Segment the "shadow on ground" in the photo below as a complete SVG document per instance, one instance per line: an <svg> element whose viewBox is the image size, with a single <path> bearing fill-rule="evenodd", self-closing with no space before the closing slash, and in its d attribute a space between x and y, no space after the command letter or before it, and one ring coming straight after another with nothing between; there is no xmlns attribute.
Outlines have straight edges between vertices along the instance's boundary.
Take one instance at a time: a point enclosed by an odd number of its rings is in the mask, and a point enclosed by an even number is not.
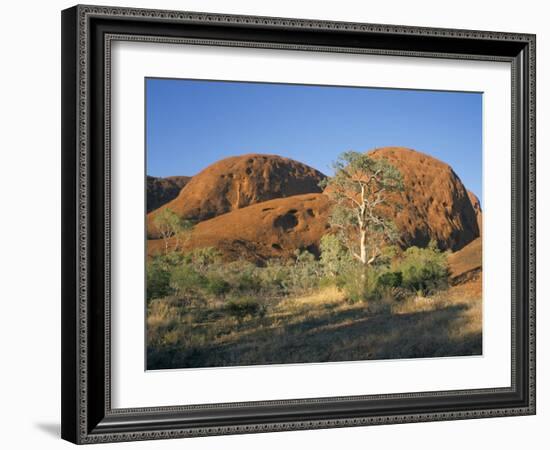
<svg viewBox="0 0 550 450"><path fill-rule="evenodd" d="M327 310L318 316L296 323L273 328L244 329L241 334L225 344L184 350L176 348L164 349L151 356L157 361L153 368L177 368L323 362L459 356L480 355L482 350L482 332L460 333L468 305L454 304L437 310L395 314L388 311L372 314L367 307L341 311Z"/></svg>

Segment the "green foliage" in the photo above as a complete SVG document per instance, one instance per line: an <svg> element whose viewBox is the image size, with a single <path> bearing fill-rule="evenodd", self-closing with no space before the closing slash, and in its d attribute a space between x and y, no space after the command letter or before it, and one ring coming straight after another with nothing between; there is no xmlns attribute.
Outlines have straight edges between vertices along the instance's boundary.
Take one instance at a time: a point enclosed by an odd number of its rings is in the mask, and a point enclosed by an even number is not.
<svg viewBox="0 0 550 450"><path fill-rule="evenodd" d="M232 286L220 276L216 274L209 274L206 279L206 281L203 288L205 293L214 296L221 296L229 292Z"/></svg>
<svg viewBox="0 0 550 450"><path fill-rule="evenodd" d="M148 262L146 267L147 283L147 291L146 296L148 301L157 298L161 298L171 294L173 291L170 285L170 272L167 266L159 259Z"/></svg>
<svg viewBox="0 0 550 450"><path fill-rule="evenodd" d="M235 286L236 290L243 292L258 292L261 288L261 282L258 276L253 272L244 272L241 276L237 278Z"/></svg>
<svg viewBox="0 0 550 450"><path fill-rule="evenodd" d="M184 263L172 269L171 274L170 283L177 293L181 295L190 295L197 294L207 287L208 283L208 279L189 264Z"/></svg>
<svg viewBox="0 0 550 450"><path fill-rule="evenodd" d="M366 266L356 263L347 267L341 274L333 279L338 287L344 290L349 300L353 302L360 301L374 301L391 298L397 300L405 298L410 291L423 295L431 294L446 287L448 276L447 255L439 250L433 242L426 248L410 247L397 257L395 249L388 250L387 266L382 264ZM391 270L389 267L392 254L394 259Z"/></svg>
<svg viewBox="0 0 550 450"><path fill-rule="evenodd" d="M401 253L401 251L399 247L395 245L386 245L381 249L380 256L376 260L374 264L376 266L380 269L384 269L384 268L388 269L391 265L392 261L396 259L397 255Z"/></svg>
<svg viewBox="0 0 550 450"><path fill-rule="evenodd" d="M294 264L288 269L288 275L289 289L295 292L302 292L310 290L317 287L321 273L321 266L313 254L306 250L296 250L294 255L295 259Z"/></svg>
<svg viewBox="0 0 550 450"><path fill-rule="evenodd" d="M189 291L202 292L206 295L213 296L260 294L267 296L277 296L303 292L317 287L322 272L320 263L309 251L300 251L296 252L294 261L286 261L270 260L265 267L259 267L245 260L240 260L227 263L222 263L216 252L211 249L204 249L187 254L183 264L188 266L187 270L174 268L178 280L177 284L181 289ZM194 272L189 272L191 267Z"/></svg>
<svg viewBox="0 0 550 450"><path fill-rule="evenodd" d="M285 295L289 293L292 286L289 280L289 275L292 270L291 265L283 261L273 259L268 261L265 267L257 270L258 274L263 290L268 294L281 295Z"/></svg>
<svg viewBox="0 0 550 450"><path fill-rule="evenodd" d="M363 290L363 299L367 301L375 301L380 299L380 290L378 284L379 272L371 267L366 270L365 276L363 280L362 286Z"/></svg>
<svg viewBox="0 0 550 450"><path fill-rule="evenodd" d="M380 292L378 288L378 274L376 269L372 268L368 268L359 264L357 264L352 267L343 275L338 280L339 285L344 291L349 301L353 303L361 301L374 301L378 300L380 296Z"/></svg>
<svg viewBox="0 0 550 450"><path fill-rule="evenodd" d="M380 274L377 281L377 285L380 287L401 287L403 280L403 276L402 272L398 271L395 272L390 271Z"/></svg>
<svg viewBox="0 0 550 450"><path fill-rule="evenodd" d="M207 249L183 255L172 252L155 258L147 264L147 300L171 296L175 294L184 298L200 300L230 298L230 304L237 303L232 314L238 316L237 310L244 308L237 300L241 298L248 299L252 297L273 298L291 295L299 295L323 287L334 285L345 292L349 302L387 300L391 298L398 300L407 296L410 291L423 295L430 294L446 286L448 274L446 256L433 244L424 249L412 247L397 256L395 249L387 247L377 264L366 266L351 258L348 252L335 235L326 235L321 242L321 257L318 261L313 254L307 251L297 251L293 261L270 260L265 267L258 267L249 262L241 260L223 264L216 250Z"/></svg>
<svg viewBox="0 0 550 450"><path fill-rule="evenodd" d="M336 277L345 272L352 262L351 256L339 237L333 234L326 234L321 238L320 245L321 252L320 261L322 267L323 273L326 277Z"/></svg>
<svg viewBox="0 0 550 450"><path fill-rule="evenodd" d="M157 261L158 261L165 267L170 269L181 264L185 262L185 256L182 252L170 251L168 253L162 254L155 257Z"/></svg>
<svg viewBox="0 0 550 450"><path fill-rule="evenodd" d="M222 256L220 252L216 249L212 247L204 247L195 249L185 254L185 261L188 263L193 265L196 270L203 274L209 271L212 267L222 263Z"/></svg>
<svg viewBox="0 0 550 450"><path fill-rule="evenodd" d="M173 235L181 230L183 223L179 217L174 211L169 208L163 208L154 215L153 221L154 225L159 229L159 232L164 233L164 232L169 235Z"/></svg>
<svg viewBox="0 0 550 450"><path fill-rule="evenodd" d="M253 264L244 260L240 260L221 265L215 268L217 274L220 276L230 285L231 291L244 293L249 292L258 292L261 288L261 281L258 274L258 268Z"/></svg>
<svg viewBox="0 0 550 450"><path fill-rule="evenodd" d="M180 247L189 237L188 231L192 230L192 223L189 221L182 220L176 213L169 208L163 208L154 214L153 222L165 244L165 255L171 251L177 251Z"/></svg>
<svg viewBox="0 0 550 450"><path fill-rule="evenodd" d="M321 240L321 262L324 277L320 281L321 286L335 285L346 293L348 300L352 302L363 301L373 301L387 295L389 288L402 286L402 273L387 271L392 260L396 256L397 250L394 246L388 246L383 249L375 264L366 267L353 259L348 251L342 243L339 237L333 234L324 236Z"/></svg>
<svg viewBox="0 0 550 450"><path fill-rule="evenodd" d="M396 240L398 236L396 228L391 220L384 216L380 206L385 203L387 193L403 190L403 180L400 172L386 160L373 158L367 154L350 151L341 154L333 165L334 169L334 176L323 181L326 193L331 199L334 205L331 212L330 223L340 241L348 250L350 254L364 265L370 265L376 263L385 245Z"/></svg>
<svg viewBox="0 0 550 450"><path fill-rule="evenodd" d="M347 191L352 191L357 193L361 193L361 185L370 182L376 189L381 188L387 191L398 190L403 190L403 182L401 174L395 167L386 160L382 159L374 159L366 153L352 151L348 151L340 154L337 159L333 164L334 173L333 177L324 179L320 184L322 188L331 187L340 187ZM334 193L338 197L339 190Z"/></svg>
<svg viewBox="0 0 550 450"><path fill-rule="evenodd" d="M438 289L444 288L447 284L448 272L447 258L445 253L441 252L432 242L428 248L409 247L404 253L403 257L399 264L399 269L402 273L402 285L407 288L422 294L428 294Z"/></svg>

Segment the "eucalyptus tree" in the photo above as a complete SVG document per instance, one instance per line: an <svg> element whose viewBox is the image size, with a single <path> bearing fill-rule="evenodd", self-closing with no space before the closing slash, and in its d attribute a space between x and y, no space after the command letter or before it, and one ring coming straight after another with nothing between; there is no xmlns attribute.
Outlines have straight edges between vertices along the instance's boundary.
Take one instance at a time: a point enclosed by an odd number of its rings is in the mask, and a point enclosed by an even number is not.
<svg viewBox="0 0 550 450"><path fill-rule="evenodd" d="M165 254L178 251L183 244L189 239L189 232L192 228L191 222L182 219L173 211L169 208L163 208L156 214L153 220L155 226L164 242L164 246Z"/></svg>
<svg viewBox="0 0 550 450"><path fill-rule="evenodd" d="M354 258L364 266L368 266L376 262L381 255L384 245L397 239L397 231L393 222L383 214L384 206L387 202L389 193L403 191L403 177L397 168L384 159L375 159L367 154L353 151L349 151L341 154L333 164L334 175L323 180L321 185L325 188L325 192L332 200L334 204L330 219L331 227L337 231L337 236Z"/></svg>

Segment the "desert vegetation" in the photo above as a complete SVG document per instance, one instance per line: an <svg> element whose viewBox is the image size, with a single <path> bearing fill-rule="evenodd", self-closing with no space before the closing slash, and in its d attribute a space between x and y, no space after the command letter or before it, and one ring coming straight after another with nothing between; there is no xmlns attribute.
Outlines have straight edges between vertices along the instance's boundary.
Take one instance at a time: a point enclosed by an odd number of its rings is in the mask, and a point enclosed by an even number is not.
<svg viewBox="0 0 550 450"><path fill-rule="evenodd" d="M392 208L411 193L411 182L407 174L388 159L355 152L345 152L336 160L332 178L280 158L272 165L284 163L295 172L298 185L280 177L270 177L282 198L275 198L265 189L249 188L257 158L231 160L231 167L242 167L248 184L243 185L232 172L205 171L211 179L222 180L225 196L209 202L199 175L191 180L177 198L148 215L148 231L153 239L148 244L147 275L147 367L151 369L429 357L481 354L481 302L480 267L474 262L466 266L456 250L464 247L464 234L478 235L476 217L466 190L449 175L452 186L471 211L459 211L457 218L444 209L440 220L459 225L464 233L448 232L446 223L434 232L424 218L434 210L418 204L413 211L406 203L406 220ZM463 252L473 261L480 252L480 245ZM249 217L255 228L247 231L243 218ZM190 201L186 203L186 192L190 193Z"/></svg>
<svg viewBox="0 0 550 450"><path fill-rule="evenodd" d="M307 251L299 252L291 261L272 261L263 268L243 260L224 263L216 249L208 248L185 254L172 253L156 257L148 263L148 364L149 368L196 367L332 361L364 359L406 358L481 354L481 320L479 294L456 296L456 287L447 286L447 255L433 247L425 249L412 247L403 252L389 251L369 270L339 250L337 241L328 236L323 242L323 258L319 259Z"/></svg>

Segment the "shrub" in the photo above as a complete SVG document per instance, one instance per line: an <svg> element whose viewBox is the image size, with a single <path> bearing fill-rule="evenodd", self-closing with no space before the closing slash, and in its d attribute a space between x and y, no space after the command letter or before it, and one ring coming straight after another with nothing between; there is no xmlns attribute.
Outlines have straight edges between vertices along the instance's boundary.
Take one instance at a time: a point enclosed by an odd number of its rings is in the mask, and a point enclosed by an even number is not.
<svg viewBox="0 0 550 450"><path fill-rule="evenodd" d="M321 254L320 258L320 262L325 276L330 277L335 277L342 274L349 268L351 261L350 253L349 252L342 243L340 238L333 234L326 234L321 238L320 245Z"/></svg>
<svg viewBox="0 0 550 450"><path fill-rule="evenodd" d="M381 251L381 255L376 259L375 263L376 267L381 268L381 269L386 268L386 269L390 267L393 260L395 260L400 251L399 247L395 245L389 245L384 247L383 247Z"/></svg>
<svg viewBox="0 0 550 450"><path fill-rule="evenodd" d="M226 304L225 308L229 315L241 320L248 316L252 316L257 315L263 316L265 314L265 310L260 303L256 300L249 297L242 297L229 300Z"/></svg>
<svg viewBox="0 0 550 450"><path fill-rule="evenodd" d="M403 258L399 265L399 269L402 273L402 285L407 288L423 294L430 293L447 285L448 272L447 259L446 254L441 252L432 242L428 248L409 247L404 253Z"/></svg>
<svg viewBox="0 0 550 450"><path fill-rule="evenodd" d="M172 268L181 264L185 262L185 254L179 252L175 252L171 251L163 255L156 256L157 261L166 266Z"/></svg>
<svg viewBox="0 0 550 450"><path fill-rule="evenodd" d="M254 273L244 273L239 277L237 278L236 283L236 289L241 292L256 292L260 291L262 286L259 277Z"/></svg>
<svg viewBox="0 0 550 450"><path fill-rule="evenodd" d="M257 269L259 279L263 289L266 293L279 294L287 294L290 288L291 288L289 279L292 269L289 265L278 260L269 260L264 268L260 269Z"/></svg>
<svg viewBox="0 0 550 450"><path fill-rule="evenodd" d="M241 292L258 292L261 288L261 281L258 272L259 269L253 264L247 261L242 260L238 260L230 263L215 266L214 270L216 274L228 283L230 290Z"/></svg>
<svg viewBox="0 0 550 450"><path fill-rule="evenodd" d="M147 262L146 269L147 289L146 296L148 301L157 298L161 298L169 295L173 293L173 290L170 285L170 272L167 266L159 260L154 260L151 262Z"/></svg>
<svg viewBox="0 0 550 450"><path fill-rule="evenodd" d="M211 267L221 263L221 253L216 249L212 247L204 247L195 249L185 255L186 261L190 264L199 272L203 274L207 272Z"/></svg>
<svg viewBox="0 0 550 450"><path fill-rule="evenodd" d="M316 260L315 255L306 250L295 250L295 261L289 268L287 275L290 290L297 292L301 292L316 288L319 284L319 281L322 270L319 261Z"/></svg>
<svg viewBox="0 0 550 450"><path fill-rule="evenodd" d="M349 269L346 273L338 278L337 286L344 290L349 301L354 303L360 301L374 301L380 299L380 291L378 288L378 273L376 269L372 267L365 267L362 265L357 264Z"/></svg>
<svg viewBox="0 0 550 450"><path fill-rule="evenodd" d="M220 276L215 274L209 274L206 278L203 289L204 289L205 293L215 296L219 296L225 294L230 291L231 287L229 283Z"/></svg>
<svg viewBox="0 0 550 450"><path fill-rule="evenodd" d="M401 287L403 280L403 276L402 272L398 271L393 272L389 271L390 272L385 272L379 275L377 282L379 287L384 288Z"/></svg>
<svg viewBox="0 0 550 450"><path fill-rule="evenodd" d="M192 294L196 294L201 291L206 287L208 282L207 278L195 270L192 265L183 263L172 270L170 280L171 286L179 293Z"/></svg>

